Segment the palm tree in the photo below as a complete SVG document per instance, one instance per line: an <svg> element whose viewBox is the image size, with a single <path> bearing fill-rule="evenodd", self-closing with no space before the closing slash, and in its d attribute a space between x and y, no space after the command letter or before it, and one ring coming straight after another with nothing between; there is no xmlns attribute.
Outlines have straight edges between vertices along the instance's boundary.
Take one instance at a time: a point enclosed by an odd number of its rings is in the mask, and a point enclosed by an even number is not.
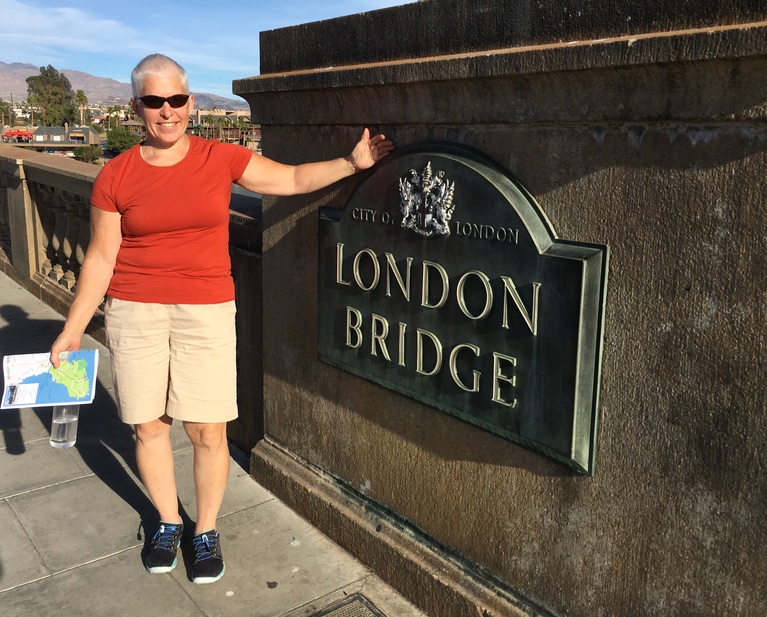
<svg viewBox="0 0 767 617"><path fill-rule="evenodd" d="M109 120L109 125L110 129L112 128L111 123L112 125L112 117L118 117L122 116L123 112L123 107L119 105L115 105L113 106L109 106L107 109ZM114 124L119 125L118 120Z"/></svg>
<svg viewBox="0 0 767 617"><path fill-rule="evenodd" d="M204 117L203 121L205 125L206 129L206 138L210 140L210 128L213 124L214 122L214 118L212 114L208 114Z"/></svg>
<svg viewBox="0 0 767 617"><path fill-rule="evenodd" d="M26 104L28 107L30 114L30 126L34 126L34 109L37 104L37 99L36 95L32 94L28 94L26 100Z"/></svg>
<svg viewBox="0 0 767 617"><path fill-rule="evenodd" d="M223 142L224 140L225 129L229 127L231 123L231 119L227 116L222 116L219 120L219 137Z"/></svg>
<svg viewBox="0 0 767 617"><path fill-rule="evenodd" d="M237 126L239 130L240 136L240 145L247 145L247 133L249 126L249 122L246 121L243 116L237 116Z"/></svg>
<svg viewBox="0 0 767 617"><path fill-rule="evenodd" d="M75 102L79 105L80 111L80 126L84 125L84 110L88 103L87 97L82 89L78 89L75 98Z"/></svg>

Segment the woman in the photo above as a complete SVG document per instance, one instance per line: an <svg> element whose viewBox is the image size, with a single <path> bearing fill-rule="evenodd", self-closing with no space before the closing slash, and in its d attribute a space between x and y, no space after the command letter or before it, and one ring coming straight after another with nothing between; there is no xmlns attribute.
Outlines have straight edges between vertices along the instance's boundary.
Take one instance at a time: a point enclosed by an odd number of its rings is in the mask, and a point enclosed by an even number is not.
<svg viewBox="0 0 767 617"><path fill-rule="evenodd" d="M60 353L79 349L86 326L106 294L105 319L114 383L122 421L135 425L137 467L161 520L145 558L145 568L154 574L173 570L184 527L178 509L170 431L173 418L180 420L193 446L197 517L193 543L195 554L192 576L194 583L214 583L225 571L216 523L230 467L225 424L237 416L235 363L234 292L228 252L229 203L232 181L253 192L274 195L302 194L317 190L369 167L394 149L382 134L371 138L367 128L349 156L328 161L292 166L280 164L240 146L210 141L185 134L193 103L184 69L165 55L153 54L143 59L132 72L132 110L145 121L147 139L108 163L96 179L91 196L91 236L73 302L62 332L51 347L51 362L58 367Z"/></svg>

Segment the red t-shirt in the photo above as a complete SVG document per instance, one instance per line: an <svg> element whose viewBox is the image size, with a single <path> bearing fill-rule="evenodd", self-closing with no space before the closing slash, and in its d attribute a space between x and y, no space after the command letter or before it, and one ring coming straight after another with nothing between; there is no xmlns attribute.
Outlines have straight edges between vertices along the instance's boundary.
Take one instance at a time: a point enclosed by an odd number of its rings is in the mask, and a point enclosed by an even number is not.
<svg viewBox="0 0 767 617"><path fill-rule="evenodd" d="M123 238L108 291L109 296L124 300L170 304L210 304L226 302L235 299L228 245L231 184L241 177L251 158L251 151L244 147L190 136L190 148L184 159L169 167L152 166L144 161L138 145L110 161L97 176L91 195L91 204L103 210L120 213Z"/></svg>

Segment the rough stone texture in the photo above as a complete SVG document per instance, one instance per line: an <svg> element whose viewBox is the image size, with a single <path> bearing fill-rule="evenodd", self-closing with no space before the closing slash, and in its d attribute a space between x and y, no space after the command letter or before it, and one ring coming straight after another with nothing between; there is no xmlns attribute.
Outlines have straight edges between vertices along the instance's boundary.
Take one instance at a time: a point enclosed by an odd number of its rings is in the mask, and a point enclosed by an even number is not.
<svg viewBox="0 0 767 617"><path fill-rule="evenodd" d="M353 554L363 556L366 563L375 571L386 572L389 584L396 588L417 589L417 602L428 614L443 617L493 617L550 617L549 612L533 606L510 591L501 588L464 560L458 560L433 542L424 538L367 499L362 498L331 478L280 450L268 438L261 441L254 450L257 455L251 458L251 473L267 482L274 492L291 504L298 513L320 528L329 530L329 535Z"/></svg>
<svg viewBox="0 0 767 617"><path fill-rule="evenodd" d="M663 0L645 0L637 2L562 0L422 0L387 9L260 33L261 74L333 67L516 47L637 35L760 21L767 18L767 8L762 0L688 0L682 3Z"/></svg>
<svg viewBox="0 0 767 617"><path fill-rule="evenodd" d="M548 47L330 71L267 76L238 82L263 128L263 152L281 161L296 162L346 154L363 123L384 132L401 146L428 139L453 140L482 150L516 175L538 200L560 238L609 244L611 252L606 313L600 420L595 478L578 477L559 465L437 411L316 361L317 208L333 200L343 203L359 177L307 197L264 199L264 430L272 441L400 516L443 547L493 576L499 589L509 589L553 613L581 617L624 615L763 616L767 610L767 485L761 479L767 470L767 416L764 412L767 293L764 272L767 265L767 108L765 24L714 31ZM399 588L418 603L419 587ZM361 549L361 558L375 560L375 549Z"/></svg>
<svg viewBox="0 0 767 617"><path fill-rule="evenodd" d="M228 424L227 434L235 443L248 450L263 437L263 416L262 412L263 384L262 356L263 352L262 321L262 297L261 248L262 232L260 218L253 218L230 212L230 254L235 285L237 314L236 327L238 345L237 350L237 393L239 417Z"/></svg>

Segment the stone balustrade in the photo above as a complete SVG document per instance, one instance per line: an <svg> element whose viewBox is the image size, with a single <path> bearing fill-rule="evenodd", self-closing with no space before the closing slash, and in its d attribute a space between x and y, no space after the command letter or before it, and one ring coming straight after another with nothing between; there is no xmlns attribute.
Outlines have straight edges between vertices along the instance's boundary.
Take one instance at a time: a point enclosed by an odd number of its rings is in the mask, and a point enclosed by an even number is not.
<svg viewBox="0 0 767 617"><path fill-rule="evenodd" d="M101 167L60 156L33 152L9 145L0 145L0 270L65 316L71 304L90 236L89 199L94 181ZM241 410L239 420L230 424L229 436L241 446L250 449L263 434L261 350L261 236L260 199L239 194L232 202L245 214L232 210L230 220L230 253L237 292L238 370L241 376L237 389ZM105 344L102 312L98 309L86 332Z"/></svg>
<svg viewBox="0 0 767 617"><path fill-rule="evenodd" d="M88 200L93 182L101 168L61 157L31 152L16 147L2 145L0 150L0 263L5 273L64 314L70 303L89 238ZM96 326L91 333L102 341L103 335Z"/></svg>

